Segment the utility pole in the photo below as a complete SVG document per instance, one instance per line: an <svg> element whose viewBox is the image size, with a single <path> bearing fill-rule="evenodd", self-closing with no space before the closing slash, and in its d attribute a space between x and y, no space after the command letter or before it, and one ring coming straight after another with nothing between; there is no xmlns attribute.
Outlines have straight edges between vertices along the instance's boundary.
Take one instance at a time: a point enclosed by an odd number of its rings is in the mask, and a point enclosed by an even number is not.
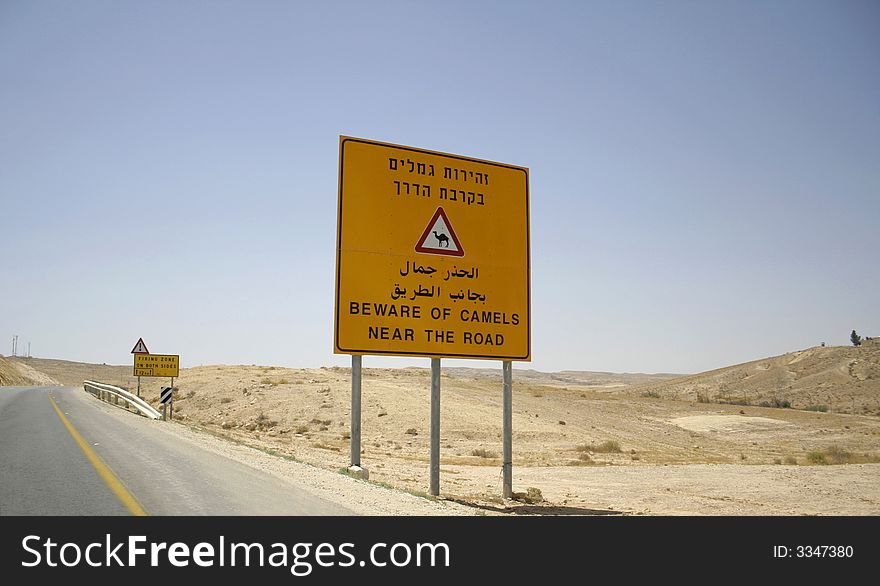
<svg viewBox="0 0 880 586"><path fill-rule="evenodd" d="M18 335L14 335L13 338L13 344L12 353L13 357L17 357L17 343Z"/></svg>
<svg viewBox="0 0 880 586"><path fill-rule="evenodd" d="M31 343L32 342L28 341L28 347L27 358L30 359L31 357Z"/></svg>

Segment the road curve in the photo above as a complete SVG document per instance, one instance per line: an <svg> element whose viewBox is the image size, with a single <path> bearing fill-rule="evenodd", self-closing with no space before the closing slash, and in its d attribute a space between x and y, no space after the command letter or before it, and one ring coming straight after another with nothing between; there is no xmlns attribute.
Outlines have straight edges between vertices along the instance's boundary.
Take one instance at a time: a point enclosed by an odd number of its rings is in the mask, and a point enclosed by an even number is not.
<svg viewBox="0 0 880 586"><path fill-rule="evenodd" d="M349 515L351 511L313 495L307 489L206 450L191 442L165 433L162 422L152 421L104 404L77 388L47 387L34 388L0 387L0 515L125 515L141 509L148 515ZM62 419L67 421L87 446L80 447ZM86 455L91 450L101 461L93 464ZM112 490L114 476L121 484ZM125 493L134 499L126 504Z"/></svg>

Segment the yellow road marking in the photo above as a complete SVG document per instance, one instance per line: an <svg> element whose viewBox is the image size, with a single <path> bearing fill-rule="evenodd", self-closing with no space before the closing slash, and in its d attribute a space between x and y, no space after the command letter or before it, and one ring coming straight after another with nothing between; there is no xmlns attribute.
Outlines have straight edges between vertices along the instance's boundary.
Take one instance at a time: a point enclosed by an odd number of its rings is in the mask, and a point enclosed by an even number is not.
<svg viewBox="0 0 880 586"><path fill-rule="evenodd" d="M133 516L146 516L147 514L135 498L127 489L121 481L94 451L64 415L50 394L49 399L54 409L61 421L101 478L119 500Z"/></svg>

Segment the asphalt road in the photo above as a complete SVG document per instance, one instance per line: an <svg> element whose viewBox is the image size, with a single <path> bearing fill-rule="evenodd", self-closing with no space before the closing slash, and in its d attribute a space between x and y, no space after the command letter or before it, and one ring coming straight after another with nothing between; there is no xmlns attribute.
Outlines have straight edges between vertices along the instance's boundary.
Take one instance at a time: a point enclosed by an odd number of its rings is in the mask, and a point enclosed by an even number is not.
<svg viewBox="0 0 880 586"><path fill-rule="evenodd" d="M205 450L197 445L165 433L160 422L155 422L101 403L80 389L1 387L0 392L0 515L126 515L139 506L148 515L347 515L350 511L316 497L305 489L243 464ZM53 405L52 401L88 446L86 451L77 443ZM103 476L87 456L87 450L93 451L106 466ZM108 476L117 478L122 484L113 492Z"/></svg>

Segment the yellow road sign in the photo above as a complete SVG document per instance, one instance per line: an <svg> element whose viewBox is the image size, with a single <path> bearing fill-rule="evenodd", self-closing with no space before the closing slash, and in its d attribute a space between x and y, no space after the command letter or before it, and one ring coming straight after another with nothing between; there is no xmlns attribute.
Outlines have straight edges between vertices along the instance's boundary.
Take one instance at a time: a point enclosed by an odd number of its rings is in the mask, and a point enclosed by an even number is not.
<svg viewBox="0 0 880 586"><path fill-rule="evenodd" d="M529 185L527 168L356 138L340 137L340 159L334 352L349 354L381 354L530 361Z"/></svg>
<svg viewBox="0 0 880 586"><path fill-rule="evenodd" d="M134 361L133 376L157 377L179 377L179 355L141 354L134 354Z"/></svg>

